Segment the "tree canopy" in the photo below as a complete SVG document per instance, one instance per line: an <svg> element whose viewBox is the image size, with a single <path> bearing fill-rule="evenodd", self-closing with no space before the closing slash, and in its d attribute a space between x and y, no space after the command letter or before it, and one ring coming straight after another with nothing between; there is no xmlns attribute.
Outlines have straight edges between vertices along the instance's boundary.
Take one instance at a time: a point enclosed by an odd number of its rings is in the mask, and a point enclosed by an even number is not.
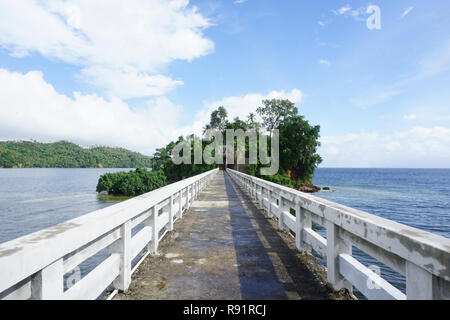
<svg viewBox="0 0 450 320"><path fill-rule="evenodd" d="M263 126L270 132L274 129L278 128L280 122L289 116L294 116L298 114L298 110L295 106L295 104L288 100L276 99L267 99L262 101L263 106L257 107L257 112L262 118L263 122Z"/></svg>
<svg viewBox="0 0 450 320"><path fill-rule="evenodd" d="M96 189L97 192L101 192L105 191L112 195L135 196L143 194L164 186L167 184L167 179L162 170L150 171L144 169L138 168L134 171L124 172L107 173L101 176L100 177Z"/></svg>

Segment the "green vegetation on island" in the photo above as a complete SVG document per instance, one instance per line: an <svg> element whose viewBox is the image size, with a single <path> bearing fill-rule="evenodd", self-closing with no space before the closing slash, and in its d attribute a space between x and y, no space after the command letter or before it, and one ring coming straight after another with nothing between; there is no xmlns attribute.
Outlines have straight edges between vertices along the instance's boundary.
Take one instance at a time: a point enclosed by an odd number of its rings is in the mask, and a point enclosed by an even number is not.
<svg viewBox="0 0 450 320"><path fill-rule="evenodd" d="M262 100L262 105L256 109L257 113L262 120L261 123L256 120L256 115L252 113L248 114L246 122L236 117L231 123L228 119L226 109L222 106L211 113L210 123L205 126L205 129L214 129L221 130L225 138L225 129L241 129L246 130L253 129L266 135L268 140L267 146L270 152L272 134L274 129L279 129L279 158L280 165L278 173L274 175L260 175L260 169L265 166L260 163L258 158L258 164L249 164L244 167L247 173L275 183L308 192L314 192L320 189L312 184L312 179L316 168L323 160L317 152L319 146L320 126L313 126L302 116L298 114L298 110L292 102L286 99ZM249 145L247 140L245 144L246 159L249 154ZM259 155L259 135L257 146ZM235 156L237 146L235 142Z"/></svg>
<svg viewBox="0 0 450 320"><path fill-rule="evenodd" d="M96 189L97 192L106 192L111 195L131 196L135 196L143 194L164 186L167 184L167 179L162 170L150 171L145 169L137 168L135 171L123 172L107 173L101 176L98 182Z"/></svg>
<svg viewBox="0 0 450 320"><path fill-rule="evenodd" d="M0 167L9 168L111 168L126 168L151 167L151 158L142 154L124 149L100 146L88 148L83 148L75 144L69 142L63 141L52 143L41 143L34 141L2 141L0 144Z"/></svg>

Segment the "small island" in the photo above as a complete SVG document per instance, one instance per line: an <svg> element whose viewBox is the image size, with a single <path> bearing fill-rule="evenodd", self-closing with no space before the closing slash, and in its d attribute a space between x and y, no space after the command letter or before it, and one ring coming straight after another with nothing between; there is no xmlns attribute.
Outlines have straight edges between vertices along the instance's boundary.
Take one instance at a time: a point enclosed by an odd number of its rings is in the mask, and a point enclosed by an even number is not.
<svg viewBox="0 0 450 320"><path fill-rule="evenodd" d="M109 195L116 196L122 196L131 197L146 193L164 186L168 183L166 177L162 170L150 171L146 169L138 168L135 171L123 172L107 173L101 176L96 187L96 191L100 193L105 192Z"/></svg>

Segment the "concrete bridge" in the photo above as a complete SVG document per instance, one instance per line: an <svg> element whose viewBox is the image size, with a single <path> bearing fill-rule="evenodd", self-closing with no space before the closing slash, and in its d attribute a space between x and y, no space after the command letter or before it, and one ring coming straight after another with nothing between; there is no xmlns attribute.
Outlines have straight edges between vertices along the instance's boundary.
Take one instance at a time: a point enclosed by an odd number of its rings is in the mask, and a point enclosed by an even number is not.
<svg viewBox="0 0 450 320"><path fill-rule="evenodd" d="M96 299L100 297L119 299L344 299L350 297L336 291L345 287L350 293L355 286L368 299L450 299L450 239L410 227L229 169L225 172L216 169L153 191L149 193L14 240L0 244L0 299ZM353 245L406 277L406 295L351 256ZM104 260L80 280L68 286L63 284L74 269L101 250L107 250ZM326 239L312 229L312 221L326 228ZM310 253L312 248L327 261L325 269Z"/></svg>

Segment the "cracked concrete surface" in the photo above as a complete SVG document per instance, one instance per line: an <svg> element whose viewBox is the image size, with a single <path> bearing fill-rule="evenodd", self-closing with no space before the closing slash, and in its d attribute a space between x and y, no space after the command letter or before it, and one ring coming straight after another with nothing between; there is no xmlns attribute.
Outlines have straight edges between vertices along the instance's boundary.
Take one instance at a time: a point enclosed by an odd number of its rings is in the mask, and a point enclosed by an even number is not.
<svg viewBox="0 0 450 320"><path fill-rule="evenodd" d="M183 214L183 218L175 223L174 228L160 243L158 255L147 257L134 274L130 288L124 293L119 293L114 299L216 299L221 300L238 299L327 299L340 298L327 287L324 275L324 269L311 255L297 253L293 239L288 233L277 230L275 221L263 214L250 199L230 178L225 172L220 171L194 202L188 211Z"/></svg>

